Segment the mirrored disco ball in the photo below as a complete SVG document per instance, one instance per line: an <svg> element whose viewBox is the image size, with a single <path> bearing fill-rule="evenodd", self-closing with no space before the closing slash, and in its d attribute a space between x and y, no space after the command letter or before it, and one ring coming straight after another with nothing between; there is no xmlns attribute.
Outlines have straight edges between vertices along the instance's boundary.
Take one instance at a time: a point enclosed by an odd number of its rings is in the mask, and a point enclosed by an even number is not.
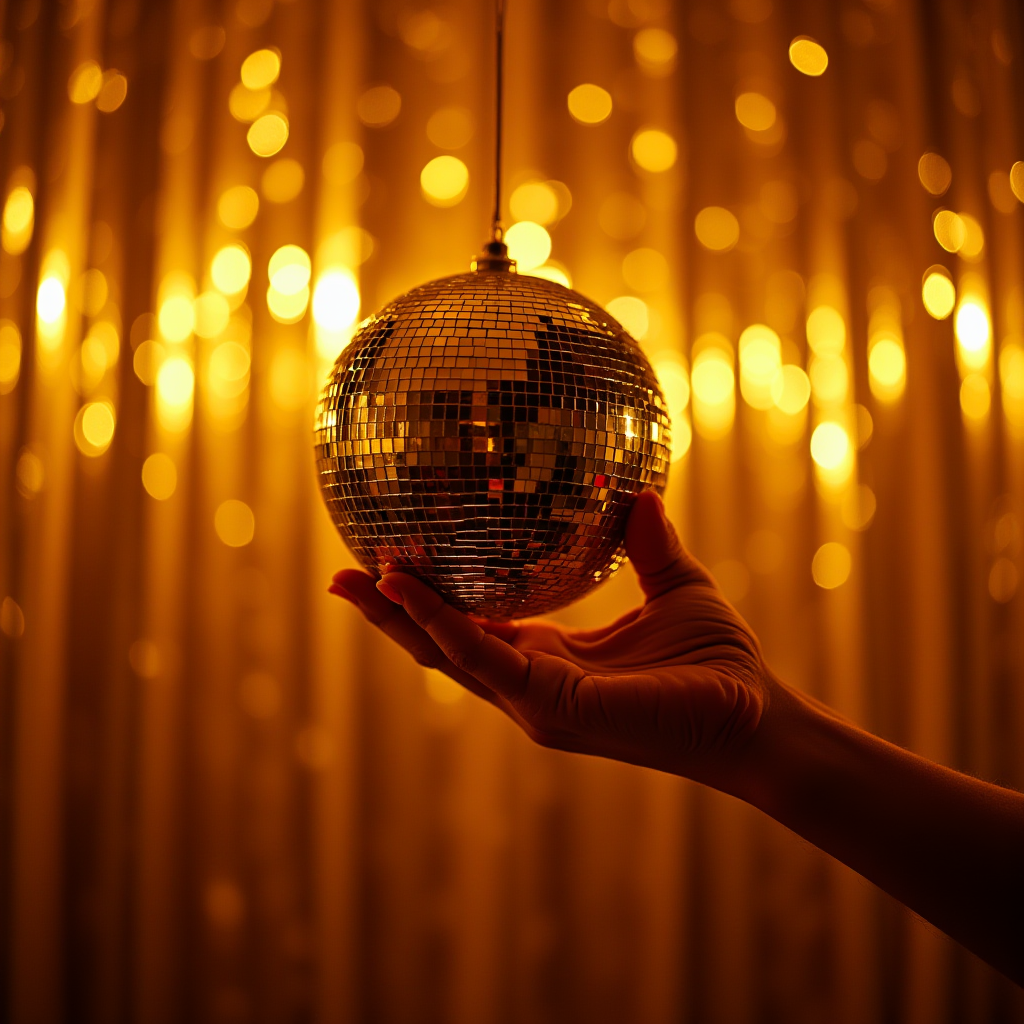
<svg viewBox="0 0 1024 1024"><path fill-rule="evenodd" d="M602 308L559 284L502 269L477 271L444 278L413 289L364 322L335 364L318 404L315 441L319 480L328 510L342 537L366 569L379 575L388 566L402 567L430 584L458 609L503 621L553 610L580 597L614 573L624 559L624 530L633 497L644 489L664 490L670 458L670 426L665 402L652 369L636 342Z"/></svg>

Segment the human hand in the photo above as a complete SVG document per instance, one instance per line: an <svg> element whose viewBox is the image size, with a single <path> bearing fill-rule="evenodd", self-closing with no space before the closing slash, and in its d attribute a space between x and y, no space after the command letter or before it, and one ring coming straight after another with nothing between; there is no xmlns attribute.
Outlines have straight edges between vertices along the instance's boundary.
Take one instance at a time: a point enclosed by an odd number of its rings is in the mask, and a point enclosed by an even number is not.
<svg viewBox="0 0 1024 1024"><path fill-rule="evenodd" d="M765 666L756 637L719 590L705 569L683 549L657 495L646 491L637 497L627 526L626 548L646 601L610 625L591 631L568 631L550 622L496 623L476 620L448 606L436 592L409 574L391 570L379 581L356 569L336 573L331 591L353 602L368 621L406 649L422 665L439 670L504 711L539 744L606 757L677 773L732 791L738 757L756 732L776 684Z"/></svg>

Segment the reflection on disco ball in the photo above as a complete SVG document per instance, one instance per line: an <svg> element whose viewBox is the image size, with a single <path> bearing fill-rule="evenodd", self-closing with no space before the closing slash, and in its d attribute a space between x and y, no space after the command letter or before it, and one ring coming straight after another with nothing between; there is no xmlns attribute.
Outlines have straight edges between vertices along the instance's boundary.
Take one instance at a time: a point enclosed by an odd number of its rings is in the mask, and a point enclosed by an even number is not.
<svg viewBox="0 0 1024 1024"><path fill-rule="evenodd" d="M412 289L363 323L336 363L318 402L315 439L319 480L330 516L364 568L381 574L387 566L406 567L463 610L500 621L545 612L572 602L612 575L624 559L624 528L633 497L644 489L664 490L670 458L670 428L666 404L652 369L634 340L603 309L562 285L500 269L455 275Z"/></svg>

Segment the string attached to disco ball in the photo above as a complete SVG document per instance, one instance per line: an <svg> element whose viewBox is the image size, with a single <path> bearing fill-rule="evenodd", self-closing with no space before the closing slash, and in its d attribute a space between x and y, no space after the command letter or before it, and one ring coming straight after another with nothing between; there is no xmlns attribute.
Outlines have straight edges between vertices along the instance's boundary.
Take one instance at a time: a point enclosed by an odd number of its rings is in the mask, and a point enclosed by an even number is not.
<svg viewBox="0 0 1024 1024"><path fill-rule="evenodd" d="M504 0L497 0L495 203L491 238L468 272L436 280L407 292L364 321L338 359L321 394L316 416L315 447L319 480L326 506L344 541L367 570L381 575L390 566L418 575L459 609L499 621L534 615L566 605L611 576L623 562L625 525L634 497L643 490L664 491L670 459L670 421L654 371L634 339L601 307L573 290L544 279L518 274L502 237L501 190Z"/></svg>

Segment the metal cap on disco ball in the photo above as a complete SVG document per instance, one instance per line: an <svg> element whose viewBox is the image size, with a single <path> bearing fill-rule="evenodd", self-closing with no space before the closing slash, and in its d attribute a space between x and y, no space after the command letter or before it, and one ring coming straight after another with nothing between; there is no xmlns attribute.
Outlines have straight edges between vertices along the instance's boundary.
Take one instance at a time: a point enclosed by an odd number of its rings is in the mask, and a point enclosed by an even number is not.
<svg viewBox="0 0 1024 1024"><path fill-rule="evenodd" d="M498 0L498 110L494 234L470 272L436 280L407 292L362 323L334 366L317 405L315 441L319 481L329 513L346 543L367 570L381 574L389 567L403 568L429 583L457 608L498 621L538 614L566 605L611 576L624 560L625 524L635 495L646 489L664 490L670 458L670 427L666 404L653 370L634 339L603 309L575 291L545 279L518 274L503 242L499 218L502 0Z"/></svg>

